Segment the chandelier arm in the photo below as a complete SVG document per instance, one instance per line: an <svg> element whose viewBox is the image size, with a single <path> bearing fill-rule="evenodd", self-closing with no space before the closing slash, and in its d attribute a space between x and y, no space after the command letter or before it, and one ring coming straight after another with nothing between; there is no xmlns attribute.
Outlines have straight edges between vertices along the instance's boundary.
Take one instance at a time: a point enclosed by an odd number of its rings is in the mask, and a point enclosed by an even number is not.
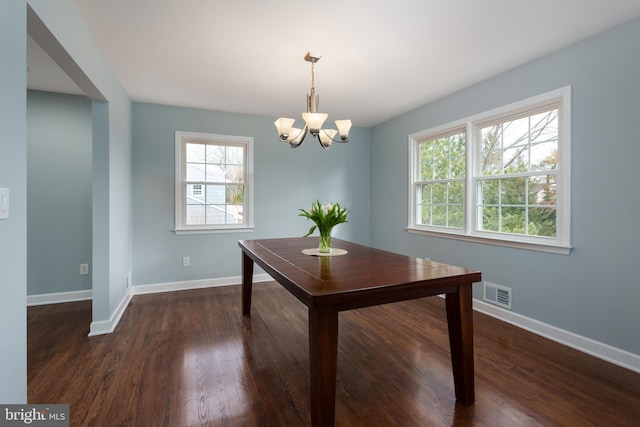
<svg viewBox="0 0 640 427"><path fill-rule="evenodd" d="M336 139L334 138L328 133L326 131L323 127L320 131L334 142L343 143L348 143L349 141L348 137L346 137L343 141L342 138ZM318 140L319 138L319 133L318 135Z"/></svg>
<svg viewBox="0 0 640 427"><path fill-rule="evenodd" d="M329 149L332 142L324 143L321 139L319 135L316 137L319 143L323 149Z"/></svg>
<svg viewBox="0 0 640 427"><path fill-rule="evenodd" d="M308 125L305 124L304 128L293 138L288 138L288 141L291 148L296 148L300 146L304 140L307 134L308 130ZM295 142L296 139L301 136L302 135L301 139L297 142Z"/></svg>

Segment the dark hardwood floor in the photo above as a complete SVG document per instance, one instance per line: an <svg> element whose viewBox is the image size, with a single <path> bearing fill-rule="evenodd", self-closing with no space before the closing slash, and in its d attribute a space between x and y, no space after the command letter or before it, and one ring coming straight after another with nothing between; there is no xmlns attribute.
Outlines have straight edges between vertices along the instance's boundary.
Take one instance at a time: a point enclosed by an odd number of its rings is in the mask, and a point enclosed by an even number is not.
<svg viewBox="0 0 640 427"><path fill-rule="evenodd" d="M308 395L309 379L306 307L278 285L272 282L254 285L252 316L242 317L240 286L135 296L114 334L87 338L91 316L90 301L28 308L28 399L30 403L69 403L72 426L304 426L310 423ZM552 342L482 314L474 313L475 333L476 404L466 407L455 402L444 303L444 299L433 297L340 313L336 419L337 426L506 426L640 426L640 375Z"/></svg>

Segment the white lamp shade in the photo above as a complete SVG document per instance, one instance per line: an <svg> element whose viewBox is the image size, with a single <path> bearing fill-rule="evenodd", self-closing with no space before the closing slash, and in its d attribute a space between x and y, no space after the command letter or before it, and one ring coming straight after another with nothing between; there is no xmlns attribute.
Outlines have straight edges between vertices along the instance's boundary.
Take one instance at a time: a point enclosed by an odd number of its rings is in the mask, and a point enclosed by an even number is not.
<svg viewBox="0 0 640 427"><path fill-rule="evenodd" d="M347 139L352 124L351 120L336 120L335 122L338 129L338 134L339 132L340 137L343 141Z"/></svg>
<svg viewBox="0 0 640 427"><path fill-rule="evenodd" d="M328 116L328 114L322 113L312 113L306 112L308 113L302 113L302 117L306 123L309 128L309 130L313 135L317 135L324 123Z"/></svg>
<svg viewBox="0 0 640 427"><path fill-rule="evenodd" d="M322 129L319 134L319 137L322 144L327 146L330 145L333 139L337 133L337 130L333 129Z"/></svg>
<svg viewBox="0 0 640 427"><path fill-rule="evenodd" d="M288 140L292 145L299 145L303 138L305 134L305 133L304 129L295 128L291 128Z"/></svg>
<svg viewBox="0 0 640 427"><path fill-rule="evenodd" d="M277 119L274 123L277 129L278 134L280 139L283 141L287 140L292 129L295 119L289 118L284 118L282 117Z"/></svg>

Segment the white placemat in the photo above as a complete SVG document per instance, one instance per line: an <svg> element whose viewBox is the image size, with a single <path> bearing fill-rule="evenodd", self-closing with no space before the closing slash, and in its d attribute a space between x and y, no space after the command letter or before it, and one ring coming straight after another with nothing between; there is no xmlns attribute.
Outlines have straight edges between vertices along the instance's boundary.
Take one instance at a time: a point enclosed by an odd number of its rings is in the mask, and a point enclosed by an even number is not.
<svg viewBox="0 0 640 427"><path fill-rule="evenodd" d="M323 252L319 252L317 248L311 248L309 249L303 249L302 252L303 254L313 256L338 256L343 255L348 253L348 251L343 249L336 248L332 248L331 252L327 253Z"/></svg>

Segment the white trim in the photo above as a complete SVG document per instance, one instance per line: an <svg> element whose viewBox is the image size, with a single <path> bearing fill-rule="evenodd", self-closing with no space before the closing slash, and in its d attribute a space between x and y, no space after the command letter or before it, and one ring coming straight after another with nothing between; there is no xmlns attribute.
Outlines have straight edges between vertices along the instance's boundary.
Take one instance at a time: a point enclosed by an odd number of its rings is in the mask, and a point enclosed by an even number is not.
<svg viewBox="0 0 640 427"><path fill-rule="evenodd" d="M624 368L635 372L640 373L640 355L635 354L576 334L516 313L492 305L474 298L473 303L474 310L483 313L551 340Z"/></svg>
<svg viewBox="0 0 640 427"><path fill-rule="evenodd" d="M130 287L129 289L120 302L118 306L109 319L105 321L95 321L91 322L90 327L89 337L112 333L116 328L120 320L133 296L134 295Z"/></svg>
<svg viewBox="0 0 640 427"><path fill-rule="evenodd" d="M640 374L640 356L559 328L495 306L474 298L473 303L474 310L564 345ZM93 336L112 333L115 329L133 296L138 295L194 289L234 285L241 283L241 275L223 278L161 283L157 284L138 285L130 288L109 320L91 323L89 336ZM27 305L33 305L59 303L91 299L91 290L35 295L27 296ZM254 274L253 283L265 282L275 280L267 274Z"/></svg>
<svg viewBox="0 0 640 427"><path fill-rule="evenodd" d="M186 290L235 285L242 283L241 275L222 278L172 282L168 282L155 284L137 285L132 287L134 295L139 295ZM256 274L253 278L253 283L269 281L275 280L265 273L266 274Z"/></svg>
<svg viewBox="0 0 640 427"><path fill-rule="evenodd" d="M27 295L27 306L34 306L50 304L62 303L79 301L90 300L92 299L92 289L84 290L63 292L43 294L31 295Z"/></svg>
<svg viewBox="0 0 640 427"><path fill-rule="evenodd" d="M253 232L255 228L251 227L244 227L242 228L231 228L225 229L221 228L215 229L192 229L188 230L182 229L174 229L173 231L176 235L191 234L209 234L230 233L234 233L238 232L242 233L247 232Z"/></svg>
<svg viewBox="0 0 640 427"><path fill-rule="evenodd" d="M419 228L407 227L406 232L414 234L420 234L430 236L483 244L488 244L505 247L564 255L569 255L573 247L571 246L564 246L553 244L532 243L520 241L492 238L475 235L469 235L460 233L456 233L451 230L447 230L446 232L429 230Z"/></svg>

